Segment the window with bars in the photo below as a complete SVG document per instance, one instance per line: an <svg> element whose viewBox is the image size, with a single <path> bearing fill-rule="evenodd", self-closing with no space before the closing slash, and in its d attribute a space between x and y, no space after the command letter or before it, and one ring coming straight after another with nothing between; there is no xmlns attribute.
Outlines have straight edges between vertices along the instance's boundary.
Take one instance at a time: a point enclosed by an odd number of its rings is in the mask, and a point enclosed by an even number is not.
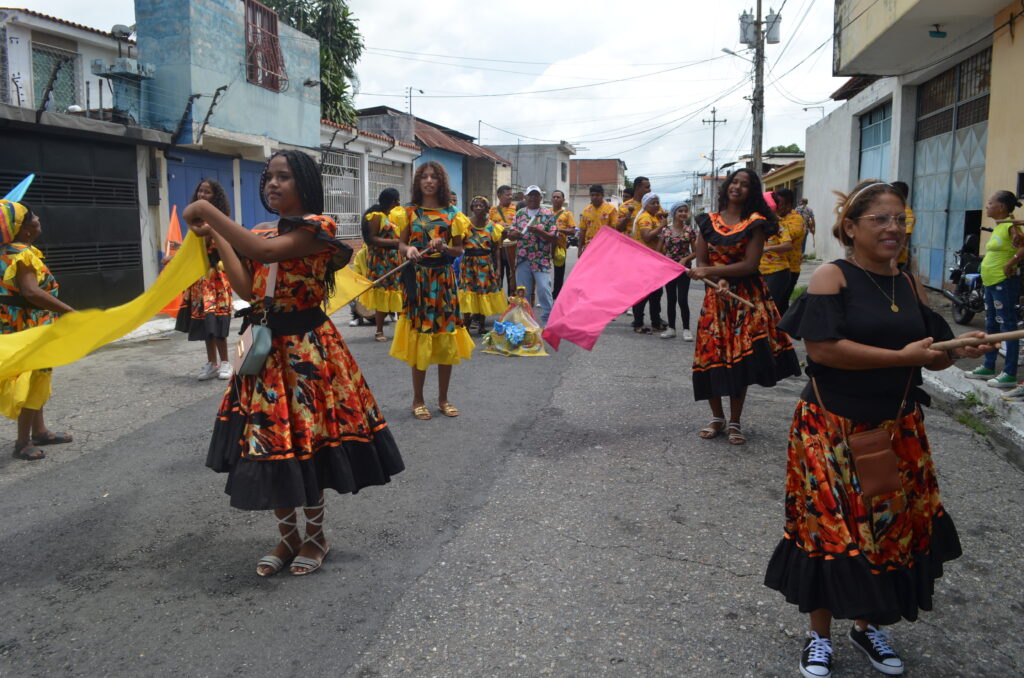
<svg viewBox="0 0 1024 678"><path fill-rule="evenodd" d="M0 25L0 103L10 103L9 78L6 25Z"/></svg>
<svg viewBox="0 0 1024 678"><path fill-rule="evenodd" d="M244 0L245 5L246 55L246 69L247 81L276 92L284 92L288 86L288 78L278 36L278 14L255 0Z"/></svg>
<svg viewBox="0 0 1024 678"><path fill-rule="evenodd" d="M371 202L375 200L385 188L398 188L401 194L405 185L405 179L402 165L398 165L385 161L368 160L369 180L369 194Z"/></svg>
<svg viewBox="0 0 1024 678"><path fill-rule="evenodd" d="M362 183L363 179L360 172L361 160L357 154L337 151L324 152L321 168L324 193L324 213L338 223L338 237L358 237L360 233Z"/></svg>
<svg viewBox="0 0 1024 678"><path fill-rule="evenodd" d="M884 181L889 179L891 147L892 103L887 103L864 114L860 119L861 127L860 150L860 170L859 175L861 179L876 178Z"/></svg>
<svg viewBox="0 0 1024 678"><path fill-rule="evenodd" d="M919 141L985 121L988 117L989 101L989 92L991 84L991 47L969 58L947 71L924 83L918 89L918 115L915 139Z"/></svg>
<svg viewBox="0 0 1024 678"><path fill-rule="evenodd" d="M46 110L63 113L72 105L77 103L77 75L79 54L41 43L32 42L32 82L35 108L43 105L43 97L54 70L59 66Z"/></svg>

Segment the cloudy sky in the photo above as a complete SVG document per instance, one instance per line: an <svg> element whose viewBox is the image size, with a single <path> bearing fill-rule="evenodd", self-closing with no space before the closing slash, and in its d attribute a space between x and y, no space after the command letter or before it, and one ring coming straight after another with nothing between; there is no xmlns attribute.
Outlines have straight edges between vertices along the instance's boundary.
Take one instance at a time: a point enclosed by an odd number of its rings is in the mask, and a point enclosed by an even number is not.
<svg viewBox="0 0 1024 678"><path fill-rule="evenodd" d="M574 0L523 0L512 4L470 1L350 0L367 46L358 68L361 81L357 107L384 105L407 110L407 87L415 88L411 102L414 115L480 137L483 144L541 143L566 139L578 147L578 157L623 158L631 176L648 175L658 192L674 197L690 189L692 171L710 171L711 128L701 121L710 118L711 105L726 123L718 128L716 143L719 165L750 151L751 133L751 62L722 53L724 47L740 53L738 17L754 0L667 0L639 5L635 14L621 13L631 4ZM833 3L829 0L780 0L772 5L781 12L781 43L767 46L765 146L804 142L804 130L835 105L827 98L844 80L831 77ZM134 21L132 0L110 0L90 6L77 0L21 0L30 8L99 28Z"/></svg>

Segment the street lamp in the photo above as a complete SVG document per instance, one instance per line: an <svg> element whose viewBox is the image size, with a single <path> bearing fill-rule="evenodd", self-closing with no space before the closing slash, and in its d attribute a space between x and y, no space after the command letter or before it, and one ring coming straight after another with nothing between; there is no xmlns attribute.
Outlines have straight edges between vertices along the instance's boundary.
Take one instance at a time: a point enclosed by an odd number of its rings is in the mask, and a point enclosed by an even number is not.
<svg viewBox="0 0 1024 678"><path fill-rule="evenodd" d="M754 64L753 60L738 53L730 49L726 48L722 48L721 51L727 54L740 58Z"/></svg>
<svg viewBox="0 0 1024 678"><path fill-rule="evenodd" d="M810 106L808 107L804 107L803 110L805 112L815 109L819 109L821 114L822 120L825 116L825 106Z"/></svg>

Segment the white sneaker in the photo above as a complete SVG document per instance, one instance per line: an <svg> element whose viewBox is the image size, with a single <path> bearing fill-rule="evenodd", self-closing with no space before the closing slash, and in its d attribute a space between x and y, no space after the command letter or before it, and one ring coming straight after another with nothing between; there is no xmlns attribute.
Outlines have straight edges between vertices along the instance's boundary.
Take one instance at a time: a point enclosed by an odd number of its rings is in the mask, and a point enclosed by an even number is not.
<svg viewBox="0 0 1024 678"><path fill-rule="evenodd" d="M631 308L626 310L626 315L631 316L633 315L632 309Z"/></svg>
<svg viewBox="0 0 1024 678"><path fill-rule="evenodd" d="M360 325L361 324L359 319L357 318L353 318L353 319L349 321L348 326L351 327L356 327Z"/></svg>
<svg viewBox="0 0 1024 678"><path fill-rule="evenodd" d="M198 381L203 381L215 378L218 374L218 366L211 363L206 363L197 376Z"/></svg>
<svg viewBox="0 0 1024 678"><path fill-rule="evenodd" d="M221 380L229 380L233 373L231 364L227 361L223 361L219 366L217 373L217 378Z"/></svg>
<svg viewBox="0 0 1024 678"><path fill-rule="evenodd" d="M684 329L682 333L683 340L688 342L693 341L693 336L690 330L688 329Z"/></svg>
<svg viewBox="0 0 1024 678"><path fill-rule="evenodd" d="M670 339L676 337L676 330L670 327L661 332L659 336L663 339Z"/></svg>

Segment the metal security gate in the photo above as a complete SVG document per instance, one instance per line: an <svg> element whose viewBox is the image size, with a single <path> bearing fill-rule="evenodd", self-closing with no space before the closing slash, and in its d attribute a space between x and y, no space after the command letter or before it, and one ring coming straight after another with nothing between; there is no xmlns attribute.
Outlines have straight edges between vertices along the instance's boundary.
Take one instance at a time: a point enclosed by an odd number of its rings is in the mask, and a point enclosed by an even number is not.
<svg viewBox="0 0 1024 678"><path fill-rule="evenodd" d="M410 197L404 194L406 190L404 169L406 165L395 164L385 160L368 160L369 176L369 200L374 203L382 191L387 188L397 188L403 201L407 201Z"/></svg>
<svg viewBox="0 0 1024 678"><path fill-rule="evenodd" d="M991 61L991 49L986 49L920 86L918 90L918 103L913 191L911 201L917 220L911 243L912 261L918 275L930 286L941 287L954 252L962 247L966 235L978 230L985 202L984 185Z"/></svg>
<svg viewBox="0 0 1024 678"><path fill-rule="evenodd" d="M60 285L60 298L76 308L107 307L130 301L143 291L143 280L136 149L133 145L91 141L55 135L45 135L22 130L0 132L0 145L5 151L5 164L0 173L0 196L31 172L37 176L23 200L40 218L44 231L37 244Z"/></svg>
<svg viewBox="0 0 1024 678"><path fill-rule="evenodd" d="M360 232L362 181L360 167L362 158L357 154L340 151L325 151L322 160L322 174L325 204L324 212L338 224L338 237L358 237Z"/></svg>

